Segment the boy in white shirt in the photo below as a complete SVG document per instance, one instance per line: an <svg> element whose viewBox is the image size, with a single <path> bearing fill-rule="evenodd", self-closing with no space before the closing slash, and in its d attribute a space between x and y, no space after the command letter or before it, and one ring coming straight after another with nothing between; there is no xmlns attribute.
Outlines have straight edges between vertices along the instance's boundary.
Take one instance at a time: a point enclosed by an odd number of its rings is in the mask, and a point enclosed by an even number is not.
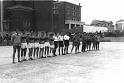
<svg viewBox="0 0 124 83"><path fill-rule="evenodd" d="M63 50L64 44L63 39L64 41L64 37L61 32L58 37L59 49L59 56L60 54L60 49L63 56L64 55Z"/></svg>
<svg viewBox="0 0 124 83"><path fill-rule="evenodd" d="M64 54L68 54L69 41L70 37L66 34L64 36L64 46L65 44Z"/></svg>
<svg viewBox="0 0 124 83"><path fill-rule="evenodd" d="M54 56L58 56L56 54L56 50L58 47L58 36L56 32L54 36L53 35L54 43L54 51L53 52Z"/></svg>

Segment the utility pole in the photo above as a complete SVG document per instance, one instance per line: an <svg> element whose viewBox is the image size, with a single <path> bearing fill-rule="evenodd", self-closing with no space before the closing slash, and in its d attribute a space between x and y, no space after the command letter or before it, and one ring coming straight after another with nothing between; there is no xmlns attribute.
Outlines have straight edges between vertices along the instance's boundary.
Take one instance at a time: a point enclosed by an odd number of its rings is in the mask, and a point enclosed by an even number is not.
<svg viewBox="0 0 124 83"><path fill-rule="evenodd" d="M3 38L3 1L1 1L1 35Z"/></svg>

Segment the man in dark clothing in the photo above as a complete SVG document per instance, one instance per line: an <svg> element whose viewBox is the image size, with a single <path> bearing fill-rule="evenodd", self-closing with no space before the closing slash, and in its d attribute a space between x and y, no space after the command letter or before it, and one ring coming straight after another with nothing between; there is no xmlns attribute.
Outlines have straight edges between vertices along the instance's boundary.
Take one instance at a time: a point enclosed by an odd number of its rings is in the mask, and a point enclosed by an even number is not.
<svg viewBox="0 0 124 83"><path fill-rule="evenodd" d="M85 52L86 50L87 40L86 42L87 39L85 34L86 33L82 34L82 52Z"/></svg>
<svg viewBox="0 0 124 83"><path fill-rule="evenodd" d="M12 40L11 38L13 45L13 65L15 62L15 54L17 49L18 55L18 62L20 62L20 54L21 42L21 36L18 32L13 35L12 36Z"/></svg>

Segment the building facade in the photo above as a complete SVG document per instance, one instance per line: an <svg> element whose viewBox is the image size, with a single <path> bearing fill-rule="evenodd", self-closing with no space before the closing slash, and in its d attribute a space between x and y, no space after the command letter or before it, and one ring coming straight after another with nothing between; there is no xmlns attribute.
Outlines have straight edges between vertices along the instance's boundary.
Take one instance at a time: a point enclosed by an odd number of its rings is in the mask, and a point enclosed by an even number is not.
<svg viewBox="0 0 124 83"><path fill-rule="evenodd" d="M60 2L62 3L64 7L63 6L64 9L63 10L65 13L65 28L68 29L73 29L75 27L83 27L84 23L85 22L81 22L81 6L79 2L79 5L67 2Z"/></svg>
<svg viewBox="0 0 124 83"><path fill-rule="evenodd" d="M116 30L123 31L124 31L124 20L121 20L117 21L115 27L116 25Z"/></svg>
<svg viewBox="0 0 124 83"><path fill-rule="evenodd" d="M103 21L97 20L93 20L91 24L91 26L106 27L107 27L109 31L113 31L114 30L114 26L112 21Z"/></svg>
<svg viewBox="0 0 124 83"><path fill-rule="evenodd" d="M62 31L64 29L70 29L77 26L82 26L83 24L83 22L81 22L81 6L79 5L73 4L68 2L64 2L51 0L24 0L26 1L18 0L6 0L4 1L3 2L3 15L4 13L3 20L3 26L4 31L15 31L16 29L30 31L28 30L45 31Z"/></svg>

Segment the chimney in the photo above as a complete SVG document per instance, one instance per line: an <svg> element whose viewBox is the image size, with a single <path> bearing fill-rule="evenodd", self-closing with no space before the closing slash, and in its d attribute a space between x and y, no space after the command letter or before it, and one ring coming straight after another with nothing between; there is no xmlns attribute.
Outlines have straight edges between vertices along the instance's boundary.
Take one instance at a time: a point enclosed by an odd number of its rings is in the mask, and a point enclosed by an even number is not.
<svg viewBox="0 0 124 83"><path fill-rule="evenodd" d="M80 2L79 5L80 7Z"/></svg>

